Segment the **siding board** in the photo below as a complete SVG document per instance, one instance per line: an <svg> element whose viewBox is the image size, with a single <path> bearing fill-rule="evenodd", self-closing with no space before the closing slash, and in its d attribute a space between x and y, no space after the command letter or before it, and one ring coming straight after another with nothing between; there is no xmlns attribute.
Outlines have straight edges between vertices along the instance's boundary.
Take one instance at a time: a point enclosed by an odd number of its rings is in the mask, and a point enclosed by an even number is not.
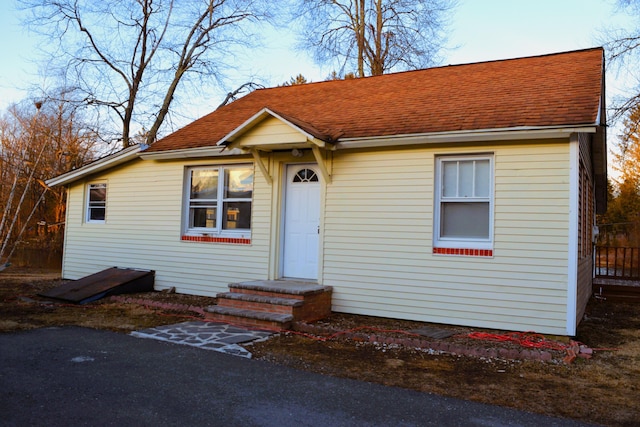
<svg viewBox="0 0 640 427"><path fill-rule="evenodd" d="M592 186L593 180L592 160L591 151L592 135L581 133L578 138L579 144L579 166L581 173L586 175L586 182L580 179L579 182L579 195L585 199L580 209L588 210L584 213L580 212L579 228L578 232L585 241L581 243L585 248L577 251L578 259L576 298L576 323L577 325L584 314L588 302L592 294L593 262L592 227L596 223L590 223L589 220L595 222L593 215L595 211L595 199L594 195L595 191ZM585 220L585 224L581 223Z"/></svg>
<svg viewBox="0 0 640 427"><path fill-rule="evenodd" d="M459 154L464 152L435 148L415 148L369 152L335 152L333 160L332 184L327 187L324 239L324 283L334 286L334 310L345 312L508 329L516 328L564 334L565 326L568 239L569 151L567 141L550 143L520 145L503 144L481 148L475 146L473 152L493 152L495 157L494 257L480 258L432 254L433 222L433 186L435 157L442 154Z"/></svg>
<svg viewBox="0 0 640 427"><path fill-rule="evenodd" d="M433 255L433 224L435 158L439 155L467 153L470 148L447 148L441 145L390 149L341 151L331 153L332 183L324 187L322 265L323 284L334 286L334 311L492 328L524 330L565 334L567 294L569 201L569 149L567 141L544 143L529 141L525 144L505 142L474 147L470 152L493 153L495 162L494 244L492 257ZM215 163L203 160L164 161L138 160L94 178L108 181L106 224L84 224L83 216L85 181L70 187L63 275L75 279L113 265L154 269L158 288L175 286L178 292L211 295L225 291L229 282L269 278L269 266L277 264L273 250L278 227L271 215L280 197L274 190L281 182L276 175L272 187L255 172L251 245L181 242L185 167ZM244 136L243 144L295 140L299 134L269 119ZM273 156L270 161L271 170L285 170ZM249 161L224 158L224 164Z"/></svg>
<svg viewBox="0 0 640 427"><path fill-rule="evenodd" d="M242 135L242 146L267 145L285 143L301 143L306 141L306 137L301 133L296 131L290 126L275 117L269 117L264 120L257 126Z"/></svg>
<svg viewBox="0 0 640 427"><path fill-rule="evenodd" d="M270 239L268 232L271 219L261 212L270 212L271 187L256 175L253 201L251 245L186 242L180 240L182 231L183 193L185 165L210 164L215 162L201 160L189 162L167 161L158 162L137 160L103 175L99 175L90 180L73 185L69 190L69 205L63 274L65 278L76 279L103 269L114 266L143 268L156 270L156 285L159 289L174 286L178 292L213 296L219 292L224 292L230 281L263 279L267 275ZM106 224L85 224L83 216L85 183L103 179L108 183ZM246 158L240 163L248 163Z"/></svg>

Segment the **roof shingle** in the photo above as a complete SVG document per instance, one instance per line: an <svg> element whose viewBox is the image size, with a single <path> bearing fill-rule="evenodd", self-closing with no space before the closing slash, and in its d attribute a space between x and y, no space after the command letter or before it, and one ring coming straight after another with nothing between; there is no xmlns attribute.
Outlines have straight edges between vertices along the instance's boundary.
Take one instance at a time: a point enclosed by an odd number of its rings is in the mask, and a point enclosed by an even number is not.
<svg viewBox="0 0 640 427"><path fill-rule="evenodd" d="M224 137L265 107L283 116L306 124L325 138L335 140L351 138L445 132L465 130L482 130L524 127L595 125L603 93L603 48L583 50L532 57L441 67L349 80L339 80L257 90L197 120L153 144L147 151L152 152L214 146Z"/></svg>

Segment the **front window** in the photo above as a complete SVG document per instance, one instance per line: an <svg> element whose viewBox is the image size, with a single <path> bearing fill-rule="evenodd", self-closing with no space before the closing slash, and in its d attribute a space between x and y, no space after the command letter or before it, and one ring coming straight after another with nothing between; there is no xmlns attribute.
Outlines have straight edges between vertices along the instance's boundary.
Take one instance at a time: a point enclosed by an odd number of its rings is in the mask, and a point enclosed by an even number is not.
<svg viewBox="0 0 640 427"><path fill-rule="evenodd" d="M477 156L443 157L437 158L436 169L436 213L435 218L434 247L456 248L491 249L493 238L492 222L493 212L493 157L486 155Z"/></svg>
<svg viewBox="0 0 640 427"><path fill-rule="evenodd" d="M88 185L87 194L86 222L97 223L104 223L106 217L107 183L94 183Z"/></svg>
<svg viewBox="0 0 640 427"><path fill-rule="evenodd" d="M224 232L247 231L251 229L251 216L254 172L252 166L234 166L199 167L189 169L187 174L188 186L188 216L187 231L197 233L211 233L220 234Z"/></svg>

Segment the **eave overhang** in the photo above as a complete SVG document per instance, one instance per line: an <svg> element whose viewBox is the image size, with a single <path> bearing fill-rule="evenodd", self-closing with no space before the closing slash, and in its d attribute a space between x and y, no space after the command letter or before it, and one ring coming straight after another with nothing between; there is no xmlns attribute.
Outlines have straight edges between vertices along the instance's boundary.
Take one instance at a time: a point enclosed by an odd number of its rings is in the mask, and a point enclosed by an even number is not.
<svg viewBox="0 0 640 427"><path fill-rule="evenodd" d="M139 157L145 160L164 160L187 159L199 158L220 157L241 155L244 154L242 150L236 149L227 149L223 146L215 146L213 147L203 147L174 150L150 152L140 152Z"/></svg>
<svg viewBox="0 0 640 427"><path fill-rule="evenodd" d="M579 132L592 134L598 132L599 126L594 124L585 124L583 125L543 127L521 127L464 131L434 132L430 133L378 136L374 137L340 138L334 143L326 145L324 148L329 151L359 148L428 144L488 142L495 141L536 140L545 139L561 139L568 138L570 134ZM156 152L140 152L138 157L155 160L228 156L250 154L250 150L244 150L239 148L231 149L227 146L221 145L214 147L204 147ZM301 149L310 148L309 144L291 147L287 146L280 149L285 150L295 148ZM260 149L258 151L272 151Z"/></svg>
<svg viewBox="0 0 640 427"><path fill-rule="evenodd" d="M145 145L141 144L126 148L118 152L101 158L86 165L45 181L46 186L52 187L70 184L85 177L114 167L127 162L136 158L140 152L148 147Z"/></svg>
<svg viewBox="0 0 640 427"><path fill-rule="evenodd" d="M585 124L587 125L569 126L537 127L520 127L492 129L455 131L383 136L358 138L342 138L335 145L334 150L357 148L369 148L391 146L432 144L455 143L465 143L499 141L531 140L567 138L573 133L596 133L597 125Z"/></svg>

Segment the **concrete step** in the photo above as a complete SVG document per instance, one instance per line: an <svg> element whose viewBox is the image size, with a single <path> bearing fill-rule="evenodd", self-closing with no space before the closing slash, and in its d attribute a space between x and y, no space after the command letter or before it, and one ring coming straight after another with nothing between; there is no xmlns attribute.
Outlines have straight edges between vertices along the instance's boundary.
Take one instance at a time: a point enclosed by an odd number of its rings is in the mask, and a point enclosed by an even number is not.
<svg viewBox="0 0 640 427"><path fill-rule="evenodd" d="M270 281L265 280L239 283L233 283L229 285L230 292L217 294L218 304L209 308L207 315L208 320L217 321L256 328L272 330L283 330L288 329L292 321L314 321L328 317L331 313L332 288L311 282L291 281L280 280Z"/></svg>
<svg viewBox="0 0 640 427"><path fill-rule="evenodd" d="M205 320L209 321L220 322L257 329L281 331L289 328L294 318L292 314L271 313L232 307L226 307L217 305L206 308Z"/></svg>
<svg viewBox="0 0 640 427"><path fill-rule="evenodd" d="M303 299L306 297L332 291L332 287L320 285L316 283L312 282L281 280L264 280L257 281L234 283L227 285L232 293L240 293L278 297L284 297L296 299Z"/></svg>
<svg viewBox="0 0 640 427"><path fill-rule="evenodd" d="M217 306L238 308L242 309L283 314L294 314L294 310L303 306L304 302L303 300L270 296L250 294L240 293L229 292L225 293L217 294Z"/></svg>

